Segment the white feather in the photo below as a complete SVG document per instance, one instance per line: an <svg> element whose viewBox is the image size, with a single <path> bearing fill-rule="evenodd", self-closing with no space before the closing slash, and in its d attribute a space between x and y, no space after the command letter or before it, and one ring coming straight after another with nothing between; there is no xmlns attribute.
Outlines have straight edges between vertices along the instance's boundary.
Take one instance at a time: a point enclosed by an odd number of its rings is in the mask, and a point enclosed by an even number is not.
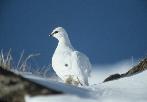
<svg viewBox="0 0 147 102"><path fill-rule="evenodd" d="M88 85L88 76L90 75L91 69L91 64L87 56L80 52L75 50L72 46L68 37L68 35L66 31L61 27L59 27L54 30L53 29L52 36L59 40L58 45L53 55L52 60L52 66L57 75L65 82L70 84L77 85L81 84L82 85ZM55 32L57 33L54 33Z"/></svg>

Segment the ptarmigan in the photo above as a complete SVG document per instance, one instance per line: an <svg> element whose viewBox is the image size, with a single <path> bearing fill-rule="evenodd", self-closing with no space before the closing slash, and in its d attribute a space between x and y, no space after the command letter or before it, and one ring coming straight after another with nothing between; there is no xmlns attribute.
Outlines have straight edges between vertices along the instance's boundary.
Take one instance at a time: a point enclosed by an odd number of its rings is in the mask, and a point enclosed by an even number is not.
<svg viewBox="0 0 147 102"><path fill-rule="evenodd" d="M48 36L52 36L54 37L58 40L58 44L56 49L53 55L52 60L52 66L57 75L62 79L65 83L77 86L81 85L81 86L85 85L89 85L88 80L89 74L90 76L91 68L91 64L88 57L82 53L78 51L75 50L72 46L67 33L64 28L60 27L58 27L53 30L53 32Z"/></svg>

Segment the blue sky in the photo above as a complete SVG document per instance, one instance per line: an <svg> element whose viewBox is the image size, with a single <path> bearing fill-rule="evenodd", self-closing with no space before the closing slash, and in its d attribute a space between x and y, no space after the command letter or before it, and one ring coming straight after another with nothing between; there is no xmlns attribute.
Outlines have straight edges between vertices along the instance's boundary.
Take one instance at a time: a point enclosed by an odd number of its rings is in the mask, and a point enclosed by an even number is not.
<svg viewBox="0 0 147 102"><path fill-rule="evenodd" d="M41 56L37 58L38 64L46 65L51 62L51 57L57 45L57 40L49 37L48 38L48 34L56 27L61 26L65 28L69 34L70 39L74 48L85 53L90 59L93 64L103 64L114 63L123 60L128 59L132 56L137 59L146 55L147 53L147 0L0 0L0 49L4 49L5 52L10 48L12 48L12 54L16 57L20 56L21 51L24 49L27 54L40 52Z"/></svg>

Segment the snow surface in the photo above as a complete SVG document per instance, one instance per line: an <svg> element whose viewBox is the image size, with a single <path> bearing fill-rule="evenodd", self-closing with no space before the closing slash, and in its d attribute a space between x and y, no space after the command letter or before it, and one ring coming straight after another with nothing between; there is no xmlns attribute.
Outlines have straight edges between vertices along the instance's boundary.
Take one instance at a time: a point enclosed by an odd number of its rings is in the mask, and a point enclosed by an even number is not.
<svg viewBox="0 0 147 102"><path fill-rule="evenodd" d="M145 71L136 75L129 77L124 78L117 80L104 83L102 83L103 80L111 74L118 73L122 73L127 71L131 66L130 62L126 61L125 62L121 62L114 65L100 66L98 65L93 67L93 69L90 80L90 86L86 87L77 87L69 85L66 85L60 82L58 82L51 80L40 78L33 76L27 76L27 78L29 78L34 81L45 86L65 92L66 94L57 95L41 96L37 96L33 97L27 96L25 98L26 102L71 102L116 102L147 102L147 71Z"/></svg>

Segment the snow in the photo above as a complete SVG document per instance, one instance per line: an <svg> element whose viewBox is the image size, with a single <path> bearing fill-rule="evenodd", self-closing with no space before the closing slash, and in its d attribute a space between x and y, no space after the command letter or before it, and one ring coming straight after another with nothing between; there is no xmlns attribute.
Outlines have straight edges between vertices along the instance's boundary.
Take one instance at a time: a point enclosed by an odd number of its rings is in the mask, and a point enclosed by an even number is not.
<svg viewBox="0 0 147 102"><path fill-rule="evenodd" d="M113 65L101 66L98 65L93 67L93 69L90 80L90 86L86 87L77 87L69 85L66 85L60 82L56 82L51 80L43 79L29 76L30 79L45 86L65 92L67 94L56 95L42 96L38 96L32 97L27 95L25 98L26 102L70 102L68 101L73 102L147 102L147 71L145 71L136 75L129 77L124 78L117 80L104 83L102 83L103 80L111 74L118 72L122 73L128 70L132 65L127 61Z"/></svg>

